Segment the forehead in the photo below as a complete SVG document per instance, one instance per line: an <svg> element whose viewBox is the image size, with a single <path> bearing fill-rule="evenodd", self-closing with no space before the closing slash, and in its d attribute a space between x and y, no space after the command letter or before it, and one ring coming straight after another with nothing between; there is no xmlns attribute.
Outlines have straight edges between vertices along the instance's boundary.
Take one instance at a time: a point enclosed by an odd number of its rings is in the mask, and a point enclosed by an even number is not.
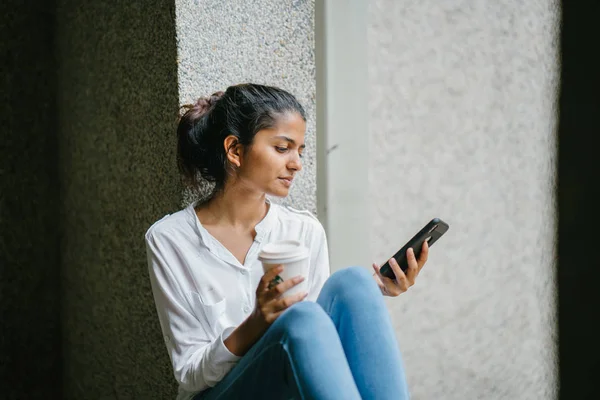
<svg viewBox="0 0 600 400"><path fill-rule="evenodd" d="M302 117L297 113L285 113L287 114L278 115L275 120L275 125L271 128L262 130L257 133L257 136L261 136L266 139L277 139L281 136L286 136L303 145L306 126L306 124Z"/></svg>

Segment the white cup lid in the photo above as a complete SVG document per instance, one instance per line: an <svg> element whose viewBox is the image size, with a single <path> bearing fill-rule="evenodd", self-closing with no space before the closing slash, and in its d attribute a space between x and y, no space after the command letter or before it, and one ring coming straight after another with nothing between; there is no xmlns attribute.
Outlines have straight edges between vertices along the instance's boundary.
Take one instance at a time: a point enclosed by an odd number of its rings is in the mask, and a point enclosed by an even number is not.
<svg viewBox="0 0 600 400"><path fill-rule="evenodd" d="M298 241L290 240L284 240L266 244L263 248L259 255L259 259L263 261L304 258L309 255L309 250Z"/></svg>

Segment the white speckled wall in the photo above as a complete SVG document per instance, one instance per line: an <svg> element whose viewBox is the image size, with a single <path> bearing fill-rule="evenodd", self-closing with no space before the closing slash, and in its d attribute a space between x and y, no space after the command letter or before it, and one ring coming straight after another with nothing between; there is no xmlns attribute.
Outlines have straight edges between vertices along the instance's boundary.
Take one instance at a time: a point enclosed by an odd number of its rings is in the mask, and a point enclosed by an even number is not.
<svg viewBox="0 0 600 400"><path fill-rule="evenodd" d="M184 104L233 84L251 82L278 86L291 92L297 97L307 112L306 152L303 161L303 170L287 198L283 200L273 199L277 202L287 204L316 213L316 171L315 104L314 17L314 0L298 0L292 1L264 0L249 1L237 0L225 2L217 0L176 0L178 48L178 71L180 102Z"/></svg>
<svg viewBox="0 0 600 400"><path fill-rule="evenodd" d="M413 399L550 399L556 396L556 329L554 251L555 229L554 186L556 163L556 110L558 75L558 28L560 12L557 2L550 0L489 2L470 0L441 2L432 0L409 1L379 0L370 2L369 43L369 97L366 105L370 114L369 180L374 260L384 261L430 218L438 216L450 223L450 232L433 247L429 263L412 291L388 302L403 352Z"/></svg>

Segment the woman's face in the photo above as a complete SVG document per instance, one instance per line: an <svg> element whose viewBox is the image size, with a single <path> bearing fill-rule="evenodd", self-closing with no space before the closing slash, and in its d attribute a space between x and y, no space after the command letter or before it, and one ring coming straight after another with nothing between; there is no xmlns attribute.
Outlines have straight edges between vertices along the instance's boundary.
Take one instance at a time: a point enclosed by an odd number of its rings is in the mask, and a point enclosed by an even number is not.
<svg viewBox="0 0 600 400"><path fill-rule="evenodd" d="M304 141L306 124L298 113L291 112L279 116L274 127L259 131L255 136L251 146L245 152L238 174L239 181L255 190L279 197L284 197L288 195L292 181L302 168L301 158L305 147Z"/></svg>

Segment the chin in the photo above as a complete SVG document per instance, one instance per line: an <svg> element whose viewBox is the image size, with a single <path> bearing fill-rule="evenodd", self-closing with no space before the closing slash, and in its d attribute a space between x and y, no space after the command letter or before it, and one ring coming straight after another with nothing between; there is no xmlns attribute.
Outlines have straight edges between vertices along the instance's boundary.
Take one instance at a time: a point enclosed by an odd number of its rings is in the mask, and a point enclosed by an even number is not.
<svg viewBox="0 0 600 400"><path fill-rule="evenodd" d="M289 194L289 189L281 188L276 188L278 189L266 191L266 193L271 196L283 198L288 196Z"/></svg>

